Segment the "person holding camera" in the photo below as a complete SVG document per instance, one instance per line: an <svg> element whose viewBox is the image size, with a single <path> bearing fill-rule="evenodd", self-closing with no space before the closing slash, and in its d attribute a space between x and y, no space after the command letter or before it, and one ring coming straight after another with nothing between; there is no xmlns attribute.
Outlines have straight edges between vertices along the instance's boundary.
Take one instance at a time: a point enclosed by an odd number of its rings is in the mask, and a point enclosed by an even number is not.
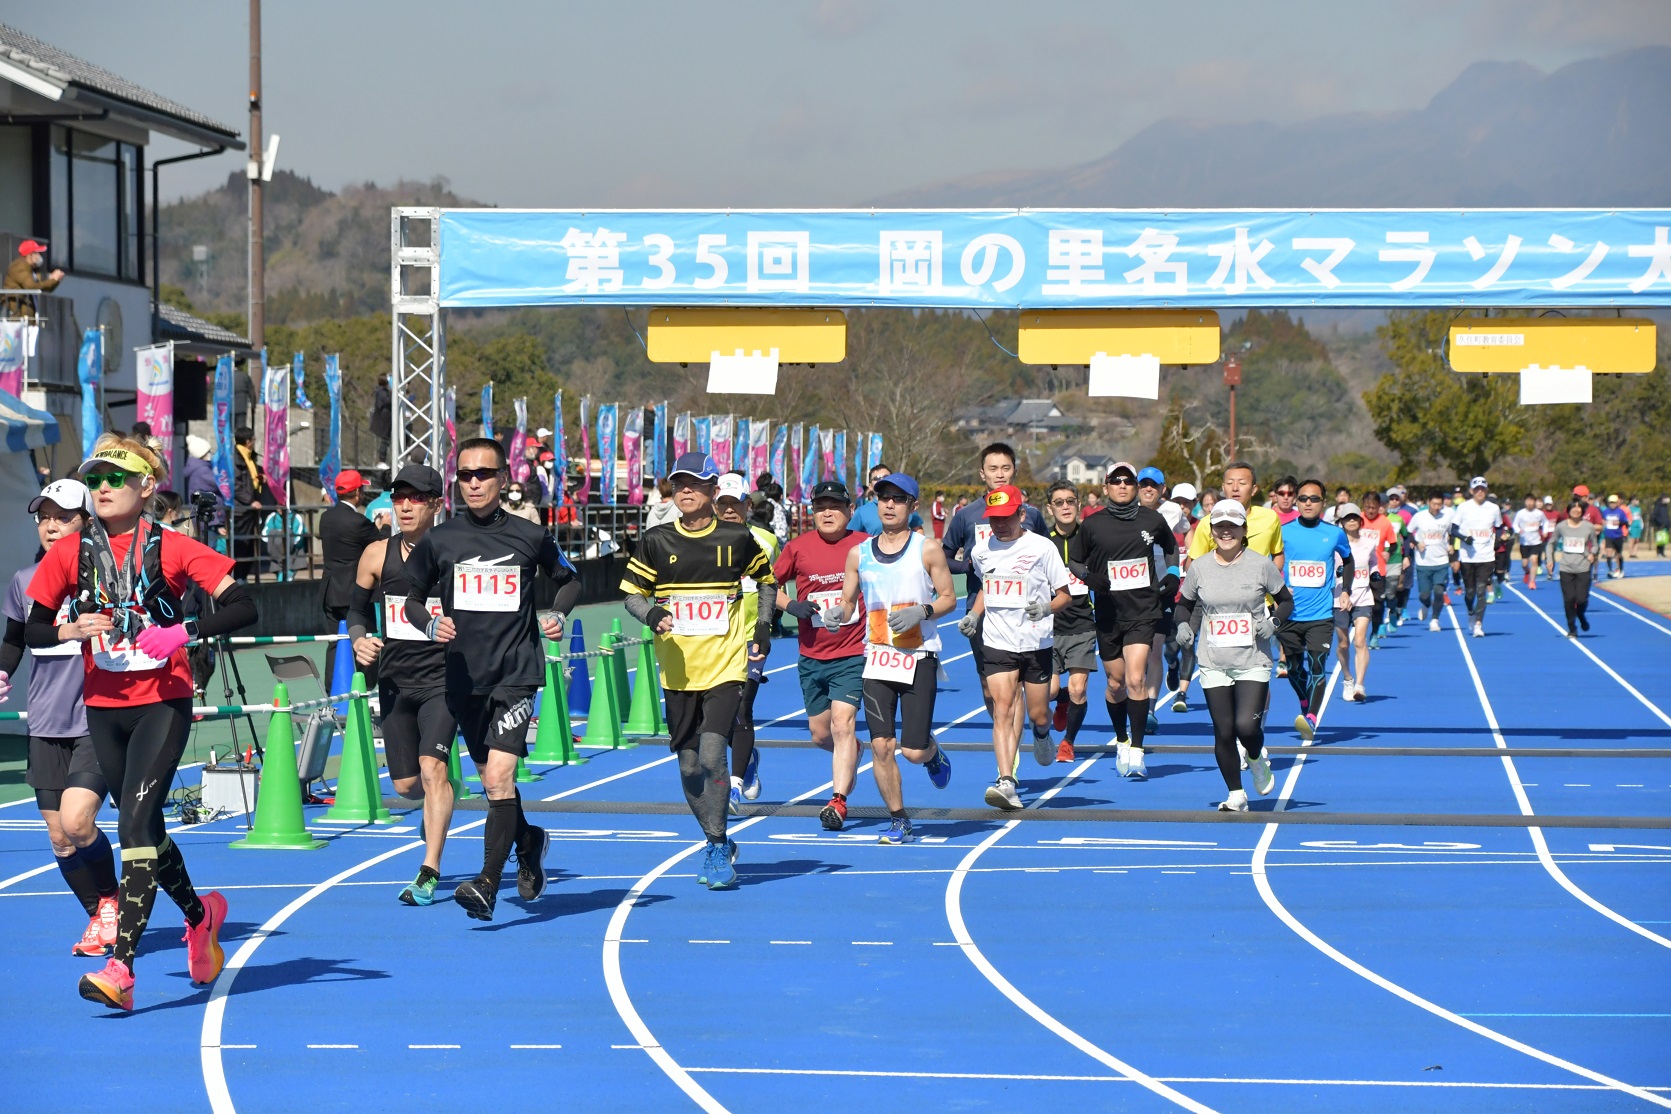
<svg viewBox="0 0 1671 1114"><path fill-rule="evenodd" d="M361 555L379 536L377 529L363 512L369 500L369 482L355 469L346 469L340 473L335 482L337 502L320 516L319 529L322 551L323 580L322 607L331 620L332 630L348 618L353 599L355 579ZM326 692L333 692L335 653L326 653Z"/></svg>

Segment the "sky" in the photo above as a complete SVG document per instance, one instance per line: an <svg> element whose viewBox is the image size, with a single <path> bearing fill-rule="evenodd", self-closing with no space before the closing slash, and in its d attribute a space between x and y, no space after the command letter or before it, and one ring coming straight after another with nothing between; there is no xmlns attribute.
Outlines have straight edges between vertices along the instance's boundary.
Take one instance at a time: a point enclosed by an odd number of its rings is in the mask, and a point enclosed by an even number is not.
<svg viewBox="0 0 1671 1114"><path fill-rule="evenodd" d="M278 164L325 186L442 177L465 199L518 207L846 206L935 181L1000 170L1049 170L1095 159L1164 118L1291 122L1329 113L1418 109L1476 61L1526 61L1543 70L1637 46L1671 43L1671 1L1654 0L1401 0L1397 3L1199 1L1190 5L1062 0L732 0L568 3L555 0L332 0L267 0L262 23L264 128L282 135ZM0 20L246 132L249 34L247 4L232 0L0 0ZM239 155L163 168L163 197L201 193L243 166ZM190 149L159 139L151 158Z"/></svg>

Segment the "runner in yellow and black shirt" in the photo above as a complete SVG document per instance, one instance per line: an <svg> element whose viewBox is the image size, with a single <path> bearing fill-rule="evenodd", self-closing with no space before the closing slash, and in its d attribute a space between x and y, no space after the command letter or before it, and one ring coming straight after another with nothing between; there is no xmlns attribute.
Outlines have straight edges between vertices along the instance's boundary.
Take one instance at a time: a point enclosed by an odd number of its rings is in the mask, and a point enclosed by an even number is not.
<svg viewBox="0 0 1671 1114"><path fill-rule="evenodd" d="M717 890L734 885L736 846L726 835L728 789L727 742L738 711L750 661L762 661L769 646L776 587L769 557L746 525L717 520L714 505L719 469L707 454L684 453L669 476L681 518L645 532L621 582L628 613L657 633L657 653L673 752L677 753L685 796L708 841L698 880ZM742 602L744 577L754 581L758 610L751 630Z"/></svg>

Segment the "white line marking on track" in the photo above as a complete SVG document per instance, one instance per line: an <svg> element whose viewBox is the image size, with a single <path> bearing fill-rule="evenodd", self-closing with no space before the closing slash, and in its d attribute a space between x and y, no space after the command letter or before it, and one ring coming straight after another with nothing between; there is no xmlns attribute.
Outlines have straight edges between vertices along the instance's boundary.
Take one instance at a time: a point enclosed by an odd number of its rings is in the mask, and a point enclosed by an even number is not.
<svg viewBox="0 0 1671 1114"><path fill-rule="evenodd" d="M1625 928L1663 947L1671 948L1671 940L1639 925L1596 899L1574 883L1554 861L1541 828L1530 826L1527 830L1540 862L1559 885L1590 908ZM1468 645L1458 629L1455 633L1475 688L1477 696L1498 749L1507 749L1507 744ZM1522 815L1529 816L1536 815L1520 781L1512 756L1504 755L1501 760ZM1670 720L1584 646L1580 645L1581 649L1670 726ZM1525 596L1516 589L1511 589L1525 601ZM1590 787L1570 783L1568 787Z"/></svg>
<svg viewBox="0 0 1671 1114"><path fill-rule="evenodd" d="M0 881L0 891L14 884L56 869L56 862L52 861L44 865Z"/></svg>
<svg viewBox="0 0 1671 1114"><path fill-rule="evenodd" d="M1568 642L1588 657L1638 701L1658 718L1666 726L1671 727L1671 717L1621 676L1581 641L1569 638ZM1511 586L1510 590L1559 633L1564 633L1561 626L1520 590Z"/></svg>
<svg viewBox="0 0 1671 1114"><path fill-rule="evenodd" d="M1295 1078L1200 1077L1156 1077L1160 1082L1251 1085L1439 1088L1569 1091L1605 1091L1611 1088L1594 1084L1575 1084L1428 1080L1305 1079ZM849 1077L967 1080L1126 1083L1133 1082L1123 1076L960 1072L924 1072L848 1069L808 1069L741 1067L691 1067L692 1073L755 1075L791 1075ZM1671 1091L1671 1087L1660 1086L1643 1089L1651 1091Z"/></svg>
<svg viewBox="0 0 1671 1114"><path fill-rule="evenodd" d="M1611 598L1611 593L1604 590L1591 593L1591 599L1598 599L1623 612L1634 619L1666 634L1671 635L1671 629L1646 617L1635 610L1622 604Z"/></svg>
<svg viewBox="0 0 1671 1114"><path fill-rule="evenodd" d="M456 1050L462 1047L458 1044L409 1044L407 1047L411 1050Z"/></svg>
<svg viewBox="0 0 1671 1114"><path fill-rule="evenodd" d="M729 944L732 942L727 939L690 939L687 943L694 944Z"/></svg>
<svg viewBox="0 0 1671 1114"><path fill-rule="evenodd" d="M773 945L811 945L813 941L807 940L774 940L768 942Z"/></svg>
<svg viewBox="0 0 1671 1114"><path fill-rule="evenodd" d="M239 971L246 965L260 946L293 914L340 882L403 853L424 847L423 841L409 841L345 870L310 888L270 917L227 959L220 975L212 986L209 1000L206 1005L200 1034L201 1066L207 1096L214 1114L235 1114L236 1108L231 1098L221 1055L221 1037L229 994ZM596 780L553 795L544 800L557 800L672 761L677 755L669 755L608 777ZM484 818L450 829L449 835L485 825Z"/></svg>
<svg viewBox="0 0 1671 1114"><path fill-rule="evenodd" d="M512 1050L560 1050L563 1046L559 1044L513 1044L509 1046Z"/></svg>
<svg viewBox="0 0 1671 1114"><path fill-rule="evenodd" d="M856 940L850 943L855 946L893 946L893 941L878 941Z"/></svg>
<svg viewBox="0 0 1671 1114"><path fill-rule="evenodd" d="M356 1050L360 1047L356 1044L309 1044L305 1046L309 1049L328 1050Z"/></svg>
<svg viewBox="0 0 1671 1114"><path fill-rule="evenodd" d="M1266 824L1252 857L1251 868L1256 887L1264 903L1292 931L1335 962L1384 990L1436 1016L1502 1045L1559 1068L1666 1108L1671 1108L1671 1101L1650 1092L1530 1046L1444 1008L1369 969L1338 950L1299 921L1276 896L1267 872L1266 860L1280 824ZM1304 764L1305 752L1302 748L1289 770L1277 802L1279 809L1291 798ZM1325 690L1324 707L1318 712L1320 721L1340 672L1338 664ZM1456 634L1460 642L1462 636L1459 628Z"/></svg>

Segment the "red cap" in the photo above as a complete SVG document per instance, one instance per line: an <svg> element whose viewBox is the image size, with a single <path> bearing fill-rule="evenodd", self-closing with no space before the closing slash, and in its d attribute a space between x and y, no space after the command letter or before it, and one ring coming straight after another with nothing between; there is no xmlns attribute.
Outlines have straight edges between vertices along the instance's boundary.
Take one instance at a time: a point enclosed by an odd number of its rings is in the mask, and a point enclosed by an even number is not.
<svg viewBox="0 0 1671 1114"><path fill-rule="evenodd" d="M27 255L39 252L45 252L47 248L46 244L30 239L22 242L19 246L18 251L19 255Z"/></svg>
<svg viewBox="0 0 1671 1114"><path fill-rule="evenodd" d="M1019 488L1013 485L1003 485L989 492L986 497L986 507L984 513L985 518L1007 517L1021 512L1024 504L1023 494Z"/></svg>
<svg viewBox="0 0 1671 1114"><path fill-rule="evenodd" d="M335 480L335 490L340 494L345 494L369 486L369 482L357 470L349 469L341 472Z"/></svg>
<svg viewBox="0 0 1671 1114"><path fill-rule="evenodd" d="M1591 493L1587 485L1581 484L1573 488L1572 495L1580 497L1589 497Z"/></svg>

